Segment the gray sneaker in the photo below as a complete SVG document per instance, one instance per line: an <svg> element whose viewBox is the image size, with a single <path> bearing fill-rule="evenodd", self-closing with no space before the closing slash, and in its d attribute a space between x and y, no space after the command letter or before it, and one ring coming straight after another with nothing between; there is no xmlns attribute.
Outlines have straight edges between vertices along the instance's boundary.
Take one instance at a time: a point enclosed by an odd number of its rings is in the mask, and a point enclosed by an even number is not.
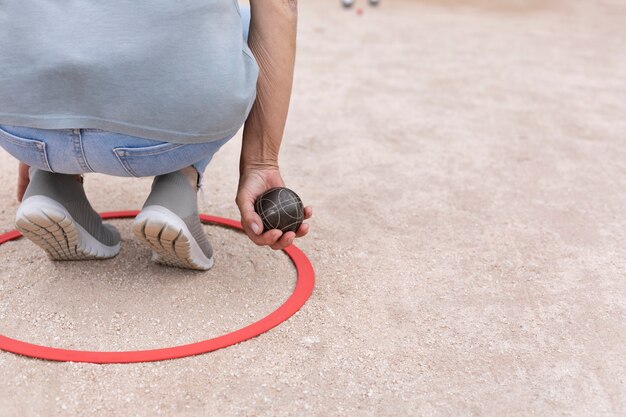
<svg viewBox="0 0 626 417"><path fill-rule="evenodd" d="M46 251L52 260L80 260L113 258L120 252L120 234L113 226L103 224L99 214L94 211L86 197L82 183L73 175L58 174L30 168L30 182L16 216L16 226L23 235Z"/></svg>
<svg viewBox="0 0 626 417"><path fill-rule="evenodd" d="M186 177L178 170L177 172L155 177L150 194L133 224L133 232L138 239L152 249L153 253L152 260L158 263L187 269L208 270L213 266L213 250L205 234L200 221L197 206L197 190L189 184Z"/></svg>

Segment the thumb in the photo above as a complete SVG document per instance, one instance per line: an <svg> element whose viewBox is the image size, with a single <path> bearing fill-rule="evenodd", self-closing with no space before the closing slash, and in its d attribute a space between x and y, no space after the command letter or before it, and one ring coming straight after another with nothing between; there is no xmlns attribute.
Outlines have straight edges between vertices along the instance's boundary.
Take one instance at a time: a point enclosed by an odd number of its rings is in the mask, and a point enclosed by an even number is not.
<svg viewBox="0 0 626 417"><path fill-rule="evenodd" d="M247 218L246 220L246 224L248 224L250 228L255 235L259 235L263 232L263 228L262 221L260 221L260 217L258 220L258 215L254 216L249 216L248 220Z"/></svg>
<svg viewBox="0 0 626 417"><path fill-rule="evenodd" d="M260 235L263 231L263 226L262 221L259 215L254 211L254 207L253 202L249 201L245 201L240 204L240 210L242 218L242 224L245 230L249 230L255 235Z"/></svg>

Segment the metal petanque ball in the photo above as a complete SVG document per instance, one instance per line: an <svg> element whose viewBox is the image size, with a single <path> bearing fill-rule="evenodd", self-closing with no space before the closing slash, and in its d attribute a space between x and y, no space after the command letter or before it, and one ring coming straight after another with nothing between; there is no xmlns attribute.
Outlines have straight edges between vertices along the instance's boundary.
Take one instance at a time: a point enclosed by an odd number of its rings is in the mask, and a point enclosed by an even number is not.
<svg viewBox="0 0 626 417"><path fill-rule="evenodd" d="M348 8L352 7L353 3L354 5L354 0L341 0L343 7Z"/></svg>
<svg viewBox="0 0 626 417"><path fill-rule="evenodd" d="M276 187L268 190L259 196L254 205L256 213L262 218L264 228L263 231L274 229L278 229L284 232L291 231L297 231L304 219L304 207L300 198L296 193L289 189L284 187Z"/></svg>

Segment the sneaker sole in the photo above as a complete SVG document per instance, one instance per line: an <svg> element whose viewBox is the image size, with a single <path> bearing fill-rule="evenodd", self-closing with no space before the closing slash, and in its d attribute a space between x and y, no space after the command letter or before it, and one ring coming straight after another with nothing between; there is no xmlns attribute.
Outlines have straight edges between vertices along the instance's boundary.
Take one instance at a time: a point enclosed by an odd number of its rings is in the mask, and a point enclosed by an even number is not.
<svg viewBox="0 0 626 417"><path fill-rule="evenodd" d="M135 219L132 227L134 236L153 250L152 259L155 263L187 269L191 269L207 271L214 265L213 257L209 258L202 251L183 220L167 208L159 206L148 206L143 209Z"/></svg>
<svg viewBox="0 0 626 417"><path fill-rule="evenodd" d="M16 213L16 227L24 236L46 251L51 260L68 261L98 259L106 259L114 257L119 253L121 245L109 246L103 244L91 235L71 217L70 213L58 202L48 197L42 196L31 196L23 202Z"/></svg>

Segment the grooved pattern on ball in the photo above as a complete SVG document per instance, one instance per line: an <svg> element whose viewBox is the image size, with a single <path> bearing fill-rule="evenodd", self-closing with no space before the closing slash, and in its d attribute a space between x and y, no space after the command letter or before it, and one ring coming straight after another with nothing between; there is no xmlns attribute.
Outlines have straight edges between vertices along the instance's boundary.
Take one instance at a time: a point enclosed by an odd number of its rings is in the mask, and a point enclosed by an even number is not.
<svg viewBox="0 0 626 417"><path fill-rule="evenodd" d="M275 187L264 192L255 202L255 210L259 215L263 221L264 231L272 229L278 229L284 232L291 231L297 231L304 219L304 208L301 199L296 193L289 189L284 187Z"/></svg>

